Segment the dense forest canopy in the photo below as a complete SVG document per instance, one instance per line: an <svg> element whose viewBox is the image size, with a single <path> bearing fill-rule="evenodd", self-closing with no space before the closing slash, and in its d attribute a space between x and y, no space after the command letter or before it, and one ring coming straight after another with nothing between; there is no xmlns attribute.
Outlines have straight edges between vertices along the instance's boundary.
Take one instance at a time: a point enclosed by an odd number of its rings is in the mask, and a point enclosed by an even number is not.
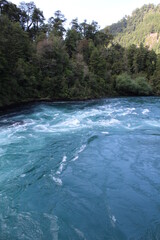
<svg viewBox="0 0 160 240"><path fill-rule="evenodd" d="M49 100L82 100L86 99L113 96L143 95L160 94L160 58L154 51L146 47L142 43L138 46L133 44L126 48L115 42L113 35L115 35L115 29L102 31L96 21L89 23L85 20L81 24L77 19L73 19L68 29L65 28L66 19L59 9L46 21L42 12L33 2L26 3L22 1L19 6L5 0L1 0L0 3L0 106L6 106L13 103L17 103L27 101L44 99ZM124 32L123 25L128 26L128 19L124 19L119 23L118 32Z"/></svg>

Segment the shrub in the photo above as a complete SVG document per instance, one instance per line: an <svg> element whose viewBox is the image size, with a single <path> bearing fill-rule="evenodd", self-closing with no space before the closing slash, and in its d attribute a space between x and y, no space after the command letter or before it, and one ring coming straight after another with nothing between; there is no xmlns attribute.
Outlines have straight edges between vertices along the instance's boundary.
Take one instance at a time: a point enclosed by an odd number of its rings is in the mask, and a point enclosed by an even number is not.
<svg viewBox="0 0 160 240"><path fill-rule="evenodd" d="M129 96L127 95L138 96L147 96L152 94L152 89L148 82L147 81L145 77L138 77L134 79L131 78L131 76L125 73L118 76L116 80L116 87L115 85L116 90L119 94Z"/></svg>

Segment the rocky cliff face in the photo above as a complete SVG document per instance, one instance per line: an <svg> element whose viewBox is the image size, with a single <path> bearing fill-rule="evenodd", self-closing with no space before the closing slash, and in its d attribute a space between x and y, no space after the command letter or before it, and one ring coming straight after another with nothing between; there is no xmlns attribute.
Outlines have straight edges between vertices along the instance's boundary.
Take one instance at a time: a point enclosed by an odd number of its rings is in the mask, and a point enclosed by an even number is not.
<svg viewBox="0 0 160 240"><path fill-rule="evenodd" d="M145 45L149 47L150 51L152 49L160 43L160 40L159 33L155 32L157 33L151 33L147 36L145 41Z"/></svg>

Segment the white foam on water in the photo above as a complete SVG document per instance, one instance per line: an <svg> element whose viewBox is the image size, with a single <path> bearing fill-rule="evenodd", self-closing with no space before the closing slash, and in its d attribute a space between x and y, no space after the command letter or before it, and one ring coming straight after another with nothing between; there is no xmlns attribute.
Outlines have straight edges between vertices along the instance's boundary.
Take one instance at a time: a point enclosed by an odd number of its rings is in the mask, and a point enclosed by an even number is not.
<svg viewBox="0 0 160 240"><path fill-rule="evenodd" d="M57 173L58 175L62 173L64 166L66 162L67 158L66 156L63 156L62 163L61 161L60 166L57 172L56 171L56 175Z"/></svg>
<svg viewBox="0 0 160 240"><path fill-rule="evenodd" d="M12 141L13 143L16 137L15 136L15 132L14 132L10 129L7 129L3 130L0 134L0 145L2 146L3 145L7 145L11 143Z"/></svg>
<svg viewBox="0 0 160 240"><path fill-rule="evenodd" d="M33 128L36 130L42 132L48 132L49 130L49 124L42 124L44 125L40 124L38 125L37 125Z"/></svg>
<svg viewBox="0 0 160 240"><path fill-rule="evenodd" d="M140 123L139 126L137 122L137 125L133 125L130 123L129 122L126 126L125 123L123 126L125 129L133 131L141 128L142 126Z"/></svg>
<svg viewBox="0 0 160 240"><path fill-rule="evenodd" d="M83 152L85 149L87 145L85 144L83 144L77 152L77 155L70 161L75 161L79 158L79 154Z"/></svg>
<svg viewBox="0 0 160 240"><path fill-rule="evenodd" d="M39 222L35 220L29 212L24 212L18 213L17 211L10 209L7 210L10 211L10 214L14 220L13 224L12 222L12 228L11 226L6 219L7 218L3 218L3 222L5 225L3 230L2 228L2 236L10 236L12 229L14 229L14 237L16 234L16 239L42 239L43 237L43 233L41 229L40 224ZM7 235L6 234L7 232Z"/></svg>
<svg viewBox="0 0 160 240"><path fill-rule="evenodd" d="M72 161L76 161L79 157L80 156L75 156L72 160Z"/></svg>
<svg viewBox="0 0 160 240"><path fill-rule="evenodd" d="M69 131L70 129L74 129L90 128L96 126L102 125L104 126L108 126L119 123L119 121L118 120L113 118L109 120L95 121L89 118L96 116L98 117L102 115L105 116L111 116L112 114L113 113L117 111L109 108L109 113L101 109L92 109L94 110L84 111L79 111L72 117L68 117L68 115L64 115L63 118L67 119L66 120L56 124L55 126L54 124L54 129L55 129L62 132L63 131Z"/></svg>
<svg viewBox="0 0 160 240"><path fill-rule="evenodd" d="M110 133L108 132L102 132L102 134L108 135Z"/></svg>
<svg viewBox="0 0 160 240"><path fill-rule="evenodd" d="M103 111L102 110L102 115L109 116L125 116L131 114L135 114L137 115L138 114L134 111L137 109L133 108L126 108L115 106L113 104L111 105L102 106L101 108Z"/></svg>
<svg viewBox="0 0 160 240"><path fill-rule="evenodd" d="M12 124L12 127L16 127L22 125L18 122L16 122Z"/></svg>
<svg viewBox="0 0 160 240"><path fill-rule="evenodd" d="M23 125L26 127L33 126L37 125L37 121L35 120L29 119L29 121L28 121Z"/></svg>
<svg viewBox="0 0 160 240"><path fill-rule="evenodd" d="M80 122L78 119L74 118L70 118L64 121L61 120L61 122L57 123L52 122L48 123L35 125L33 128L36 132L49 132L53 133L66 132L70 131L72 129L74 130L78 128L79 130L79 128L83 128L84 127L82 123L81 125Z"/></svg>
<svg viewBox="0 0 160 240"><path fill-rule="evenodd" d="M58 221L58 217L50 214L44 213L44 216L49 219L50 223L50 231L52 235L52 239L54 240L58 240L58 234L59 230Z"/></svg>
<svg viewBox="0 0 160 240"><path fill-rule="evenodd" d="M72 118L74 119L69 119L62 123L62 126L72 127L79 126L80 122L77 118Z"/></svg>
<svg viewBox="0 0 160 240"><path fill-rule="evenodd" d="M119 125L120 123L120 121L116 119L113 118L109 120L103 120L98 122L97 124L102 126L106 126Z"/></svg>
<svg viewBox="0 0 160 240"><path fill-rule="evenodd" d="M53 133L67 132L71 130L78 130L86 128L90 128L102 126L106 127L107 126L117 125L121 122L119 120L114 117L110 119L98 120L95 119L95 121L89 118L92 117L96 116L99 117L103 116L105 117L109 116L107 111L100 109L92 109L94 110L84 111L79 111L72 116L71 116L68 114L63 114L59 120L58 123L53 121L46 122L43 124L40 122L34 126L33 129L38 132L55 132ZM112 113L113 113L120 110L110 109L109 108L109 112L112 117ZM54 117L56 115L55 113Z"/></svg>
<svg viewBox="0 0 160 240"><path fill-rule="evenodd" d="M133 111L137 110L134 108L125 108L127 109L122 109L122 113L118 115L123 116L124 116L132 114L137 115L137 113Z"/></svg>
<svg viewBox="0 0 160 240"><path fill-rule="evenodd" d="M116 223L117 220L116 219L114 215L113 214L111 218L114 223Z"/></svg>
<svg viewBox="0 0 160 240"><path fill-rule="evenodd" d="M116 222L117 220L115 216L114 215L110 215L110 218L112 226L115 227Z"/></svg>
<svg viewBox="0 0 160 240"><path fill-rule="evenodd" d="M57 113L53 115L56 117L59 116L59 113Z"/></svg>
<svg viewBox="0 0 160 240"><path fill-rule="evenodd" d="M19 177L23 178L27 175L25 174L21 174L21 176Z"/></svg>
<svg viewBox="0 0 160 240"><path fill-rule="evenodd" d="M137 115L138 114L134 111L137 109L133 108L118 108L114 107L111 105L106 105L108 106L103 106L98 109L96 109L83 113L83 111L80 117L81 117L83 121L83 118L88 118L94 116L104 116L108 117L123 116L131 114L133 114Z"/></svg>
<svg viewBox="0 0 160 240"><path fill-rule="evenodd" d="M117 119L113 118L111 119L101 120L97 121L93 121L89 119L88 121L87 119L87 126L84 126L88 128L89 128L102 126L100 127L107 127L119 125L121 122Z"/></svg>
<svg viewBox="0 0 160 240"><path fill-rule="evenodd" d="M63 184L61 179L59 178L57 178L53 176L52 178L55 183L60 186L62 186L62 184Z"/></svg>
<svg viewBox="0 0 160 240"><path fill-rule="evenodd" d="M129 124L128 122L127 127L130 128L131 126L130 122Z"/></svg>
<svg viewBox="0 0 160 240"><path fill-rule="evenodd" d="M79 237L84 240L86 240L86 239L83 232L81 231L77 228L73 227L74 230L78 236Z"/></svg>
<svg viewBox="0 0 160 240"><path fill-rule="evenodd" d="M23 136L17 136L18 139L27 139Z"/></svg>
<svg viewBox="0 0 160 240"><path fill-rule="evenodd" d="M64 155L63 159L62 160L63 163L66 162L67 158L68 157Z"/></svg>
<svg viewBox="0 0 160 240"><path fill-rule="evenodd" d="M56 171L56 175L57 173L58 175L62 173L63 169L63 166L65 166L61 163L59 168L57 172Z"/></svg>
<svg viewBox="0 0 160 240"><path fill-rule="evenodd" d="M102 110L104 110L100 112L100 115L111 116L109 117L118 116L125 116L131 114L137 115L138 114L134 111L137 109L133 108L125 108L119 107L121 108L113 107L112 105L109 105L101 107Z"/></svg>
<svg viewBox="0 0 160 240"><path fill-rule="evenodd" d="M147 124L154 127L160 127L160 121L156 120L158 121L154 120L149 120L151 121L146 121Z"/></svg>
<svg viewBox="0 0 160 240"><path fill-rule="evenodd" d="M149 109L144 109L142 112L143 115L145 115L149 113L150 112Z"/></svg>
<svg viewBox="0 0 160 240"><path fill-rule="evenodd" d="M87 118L88 118L101 115L103 111L98 109L93 109L89 111L84 111L86 112L82 111L79 111L76 115L77 118L82 121L86 119Z"/></svg>
<svg viewBox="0 0 160 240"><path fill-rule="evenodd" d="M85 150L86 146L86 144L85 144L81 146L79 151L77 152L79 153L83 152Z"/></svg>

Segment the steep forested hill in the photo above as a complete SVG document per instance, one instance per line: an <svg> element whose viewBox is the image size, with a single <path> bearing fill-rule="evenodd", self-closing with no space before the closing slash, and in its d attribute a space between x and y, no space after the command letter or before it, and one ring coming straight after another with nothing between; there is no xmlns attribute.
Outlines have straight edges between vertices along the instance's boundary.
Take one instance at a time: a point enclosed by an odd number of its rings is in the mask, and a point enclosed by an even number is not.
<svg viewBox="0 0 160 240"><path fill-rule="evenodd" d="M114 35L116 39L113 39L124 47L128 47L132 44L134 44L138 46L142 43L146 46L147 46L151 49L155 49L156 53L160 53L160 4L156 6L154 4L150 4L148 5L144 5L142 8L134 10L131 16L126 16L121 20L117 23L113 24L107 28L106 29L110 28L109 29L110 33Z"/></svg>

